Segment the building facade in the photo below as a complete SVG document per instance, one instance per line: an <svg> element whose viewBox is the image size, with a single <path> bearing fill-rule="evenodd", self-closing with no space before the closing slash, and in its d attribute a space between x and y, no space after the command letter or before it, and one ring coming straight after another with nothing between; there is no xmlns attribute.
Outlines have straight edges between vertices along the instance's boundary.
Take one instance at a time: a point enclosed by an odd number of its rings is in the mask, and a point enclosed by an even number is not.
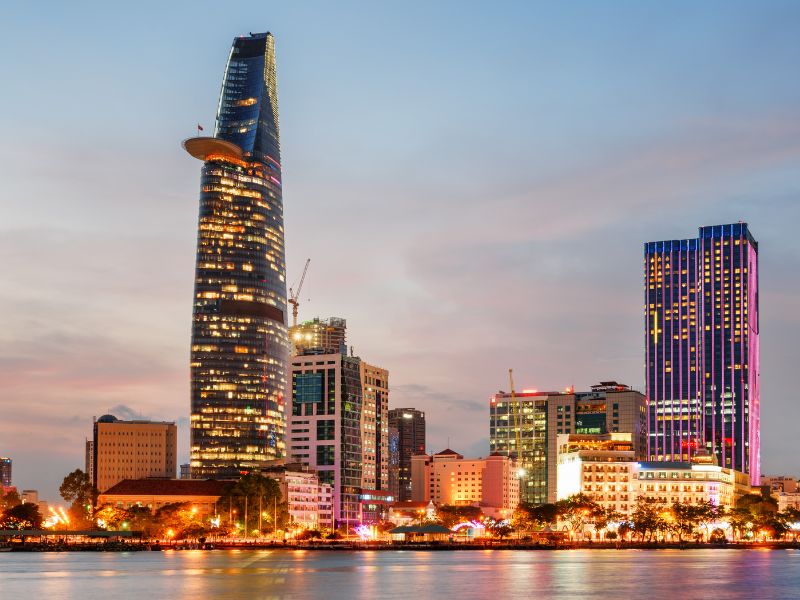
<svg viewBox="0 0 800 600"><path fill-rule="evenodd" d="M697 454L692 462L650 461L637 461L628 434L613 434L602 436L573 435L559 435L558 476L558 488L557 499L561 500L576 494L584 494L606 509L614 510L625 516L631 516L638 500L667 505L676 503L691 504L706 502L729 509L734 507L737 499L742 495L750 492L749 477L745 474L716 465Z"/></svg>
<svg viewBox="0 0 800 600"><path fill-rule="evenodd" d="M0 487L12 487L12 459L7 457L0 457Z"/></svg>
<svg viewBox="0 0 800 600"><path fill-rule="evenodd" d="M331 485L334 491L333 512L336 525L354 526L360 522L360 510L359 497L363 480L362 409L361 366L359 359L338 353L294 356L291 365L292 389L292 411L289 420L289 448L291 461L301 462L317 472L320 482Z"/></svg>
<svg viewBox="0 0 800 600"><path fill-rule="evenodd" d="M346 320L338 317L331 317L326 319L315 318L290 327L290 338L296 354L317 353L334 353L347 354L346 335Z"/></svg>
<svg viewBox="0 0 800 600"><path fill-rule="evenodd" d="M644 457L647 443L647 401L644 395L628 386L614 382L602 382L587 392L575 392L570 388L563 392L540 392L536 390L524 390L514 395L501 391L490 398L490 452L515 457L520 473L520 496L522 501L537 504L555 501L557 494L557 435L570 433L599 434L622 432L630 433L634 450L637 456Z"/></svg>
<svg viewBox="0 0 800 600"><path fill-rule="evenodd" d="M304 469L299 465L288 465L282 468L266 470L264 474L276 480L279 484L282 496L287 505L287 510L291 522L305 529L330 529L334 527L333 514L333 487L329 484L320 482L316 473L308 469Z"/></svg>
<svg viewBox="0 0 800 600"><path fill-rule="evenodd" d="M389 421L388 417L389 391L389 374L388 370L360 361L360 373L362 392L361 430L362 442L362 490L379 491L389 491Z"/></svg>
<svg viewBox="0 0 800 600"><path fill-rule="evenodd" d="M398 408L390 410L388 414L389 424L389 454L390 458L389 471L389 489L398 501L410 501L412 494L411 467L411 459L413 455L426 453L426 425L424 412L413 408Z"/></svg>
<svg viewBox="0 0 800 600"><path fill-rule="evenodd" d="M235 38L225 70L213 137L197 137L184 140L184 148L193 156L203 161L201 185L191 350L191 472L194 479L236 477L285 454L285 397L288 390L287 369L290 347L287 330L284 233L274 36L264 33Z"/></svg>
<svg viewBox="0 0 800 600"><path fill-rule="evenodd" d="M218 501L235 482L216 480L191 480L127 479L119 482L98 496L98 506L109 505L121 508L129 508L133 506L141 506L149 508L153 512L169 504L178 503L189 503L201 516L213 516L218 514L217 505Z"/></svg>
<svg viewBox="0 0 800 600"><path fill-rule="evenodd" d="M648 455L651 460L688 461L697 453L712 453L722 467L750 474L752 485L758 485L760 474L759 300L758 287L758 245L745 223L700 227L698 238L645 243L644 251L646 390L650 402Z"/></svg>
<svg viewBox="0 0 800 600"><path fill-rule="evenodd" d="M412 502L432 502L436 505L477 506L504 511L509 516L520 502L519 481L516 465L511 457L494 454L486 458L466 459L458 453L447 449L432 455L416 455L412 457Z"/></svg>
<svg viewBox="0 0 800 600"><path fill-rule="evenodd" d="M125 479L154 478L172 479L176 476L177 462L177 428L174 422L157 422L140 420L122 421L111 415L103 415L94 422L92 447L92 483L101 493Z"/></svg>

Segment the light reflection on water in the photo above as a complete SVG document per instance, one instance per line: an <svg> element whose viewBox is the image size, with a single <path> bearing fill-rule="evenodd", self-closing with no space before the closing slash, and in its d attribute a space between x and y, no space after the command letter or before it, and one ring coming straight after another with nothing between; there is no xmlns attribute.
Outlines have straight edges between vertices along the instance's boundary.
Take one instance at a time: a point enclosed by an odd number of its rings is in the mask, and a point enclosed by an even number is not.
<svg viewBox="0 0 800 600"><path fill-rule="evenodd" d="M413 600L442 597L464 600L472 598L626 598L646 594L649 600L683 598L797 598L800 585L800 552L793 550L758 552L749 550L705 549L701 550L619 551L610 550L536 551L341 552L337 551L186 551L126 553L3 553L0 557L0 598L71 598L107 600L111 598L296 598L355 599L406 598Z"/></svg>

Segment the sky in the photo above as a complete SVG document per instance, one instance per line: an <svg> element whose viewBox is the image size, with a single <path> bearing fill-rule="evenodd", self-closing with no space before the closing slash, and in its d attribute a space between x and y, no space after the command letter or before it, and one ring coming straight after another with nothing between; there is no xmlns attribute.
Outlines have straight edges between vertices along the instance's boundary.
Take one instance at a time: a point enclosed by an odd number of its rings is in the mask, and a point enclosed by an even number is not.
<svg viewBox="0 0 800 600"><path fill-rule="evenodd" d="M84 465L84 439L91 435L92 417L104 414L178 421L180 462L188 460L189 350L200 165L179 147L199 123L211 132L224 66L233 37L269 29L276 37L289 284L297 280L307 257L312 259L301 297L300 318L344 316L356 355L390 370L390 405L426 410L430 451L449 445L468 456L488 454L488 397L508 385L507 370L513 367L517 388L584 389L601 380L616 380L644 390L643 241L695 237L698 226L746 221L760 244L762 439L762 472L800 475L795 436L800 410L793 373L798 359L800 288L800 4L793 2L524 2L260 2L12 3L0 23L0 210L0 455L13 457L15 484L54 502L63 475Z"/></svg>

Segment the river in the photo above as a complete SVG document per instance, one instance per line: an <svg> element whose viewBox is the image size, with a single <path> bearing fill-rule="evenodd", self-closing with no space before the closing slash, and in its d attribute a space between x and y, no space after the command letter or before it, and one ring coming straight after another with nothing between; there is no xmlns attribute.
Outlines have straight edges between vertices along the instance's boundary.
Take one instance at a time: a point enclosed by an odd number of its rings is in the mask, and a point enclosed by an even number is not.
<svg viewBox="0 0 800 600"><path fill-rule="evenodd" d="M193 598L357 599L372 600L387 598L465 600L479 597L497 600L532 598L645 598L649 600L693 598L800 598L800 550L693 549L689 550L439 551L300 551L280 550L182 551L116 553L74 552L52 553L0 553L0 598L6 600L27 598L91 600Z"/></svg>

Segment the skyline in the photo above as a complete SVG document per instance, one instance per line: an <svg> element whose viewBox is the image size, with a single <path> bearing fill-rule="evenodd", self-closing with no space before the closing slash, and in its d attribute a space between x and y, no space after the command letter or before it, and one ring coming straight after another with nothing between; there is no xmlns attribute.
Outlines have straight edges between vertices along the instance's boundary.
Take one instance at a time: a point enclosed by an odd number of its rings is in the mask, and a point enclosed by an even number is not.
<svg viewBox="0 0 800 600"><path fill-rule="evenodd" d="M690 23L656 10L660 19L686 27L652 33L658 18L632 7L621 25L598 11L594 30L554 8L516 9L515 18L471 10L456 15L453 5L415 7L392 20L378 8L299 24L305 9L264 8L262 22L245 24L216 14L203 20L167 7L148 47L139 47L136 33L148 26L144 15L126 20L127 32L93 29L113 8L62 16L74 32L67 36L53 23L40 24L61 52L31 48L28 59L64 91L57 110L44 111L34 81L42 75L8 66L23 93L6 99L3 142L5 284L1 292L3 397L14 409L0 426L0 454L14 458L15 480L51 499L63 473L82 464L82 439L91 433L91 418L109 411L179 421L180 463L188 458L188 324L197 204L197 167L178 146L198 121L211 130L223 59L233 35L265 28L277 36L284 154L288 281L293 284L307 256L313 258L300 307L301 318L340 316L348 320L349 344L391 373L390 407L411 406L426 412L430 450L450 445L465 455L488 455L488 397L506 386L507 368L513 367L520 388L581 389L610 378L644 390L641 248L645 240L690 237L698 226L747 221L762 246L762 472L796 472L790 426L800 413L791 403L793 342L800 330L793 308L800 296L800 250L790 225L798 219L799 84L792 75L800 50L788 24L799 8L766 14L741 8L723 16L696 6ZM478 22L489 40L478 57L462 51ZM414 26L418 48L395 48L390 35ZM125 63L125 56L137 63L107 86L105 63ZM466 416L455 426L445 416L454 409ZM98 61L89 71L80 60L87 53ZM23 25L7 39L22 44ZM647 40L651 53L629 53ZM322 52L337 41L335 57ZM709 36L708 21L721 20ZM757 37L769 25L770 38Z"/></svg>

